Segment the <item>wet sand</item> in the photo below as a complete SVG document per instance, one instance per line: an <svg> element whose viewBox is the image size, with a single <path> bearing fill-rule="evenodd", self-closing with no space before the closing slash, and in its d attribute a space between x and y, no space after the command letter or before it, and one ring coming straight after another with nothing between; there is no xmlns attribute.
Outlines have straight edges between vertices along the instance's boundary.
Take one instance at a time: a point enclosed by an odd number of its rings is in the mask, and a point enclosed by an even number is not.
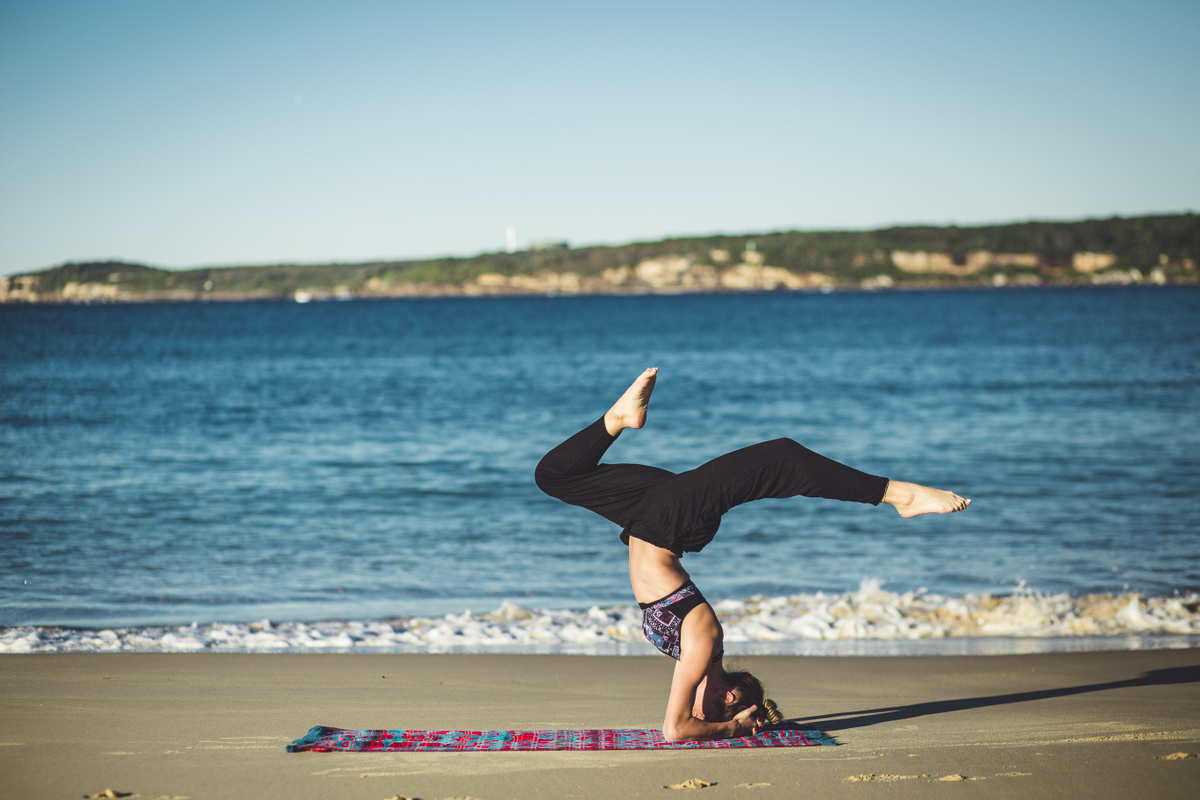
<svg viewBox="0 0 1200 800"><path fill-rule="evenodd" d="M786 716L834 735L840 746L790 749L549 753L288 754L284 746L316 723L348 728L509 729L660 726L672 665L663 657L170 654L90 654L0 656L0 794L7 798L76 798L112 791L140 798L384 798L683 797L717 798L874 797L1194 797L1200 776L1200 650L985 657L851 658L750 657L739 661L761 676ZM703 789L665 789L694 779L714 784Z"/></svg>

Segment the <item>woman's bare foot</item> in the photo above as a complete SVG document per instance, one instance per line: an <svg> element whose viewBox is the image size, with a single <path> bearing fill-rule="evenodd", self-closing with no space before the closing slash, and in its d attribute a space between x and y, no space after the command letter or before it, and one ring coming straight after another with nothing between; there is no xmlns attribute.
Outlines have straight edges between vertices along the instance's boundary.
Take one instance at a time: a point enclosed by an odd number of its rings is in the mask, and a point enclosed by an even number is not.
<svg viewBox="0 0 1200 800"><path fill-rule="evenodd" d="M604 416L605 427L610 436L616 436L626 428L640 428L645 424L649 400L655 384L658 368L649 368L642 373Z"/></svg>
<svg viewBox="0 0 1200 800"><path fill-rule="evenodd" d="M948 513L960 511L966 508L972 501L963 498L952 492L900 481L890 481L882 501L895 507L902 517L909 518L930 513Z"/></svg>

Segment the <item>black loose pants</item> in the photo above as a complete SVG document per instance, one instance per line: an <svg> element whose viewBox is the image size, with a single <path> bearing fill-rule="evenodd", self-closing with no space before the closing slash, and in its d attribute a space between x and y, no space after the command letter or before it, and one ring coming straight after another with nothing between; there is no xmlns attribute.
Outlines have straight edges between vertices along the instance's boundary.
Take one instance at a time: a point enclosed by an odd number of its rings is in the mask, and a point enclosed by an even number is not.
<svg viewBox="0 0 1200 800"><path fill-rule="evenodd" d="M535 481L544 492L567 503L584 507L621 526L623 542L632 536L677 553L700 551L714 537L724 513L738 505L762 498L786 498L800 495L879 505L889 480L862 472L818 454L787 438L760 443L722 455L692 470L676 474L660 468L633 464L601 464L600 460L616 438L608 434L602 418L547 452L535 470Z"/></svg>

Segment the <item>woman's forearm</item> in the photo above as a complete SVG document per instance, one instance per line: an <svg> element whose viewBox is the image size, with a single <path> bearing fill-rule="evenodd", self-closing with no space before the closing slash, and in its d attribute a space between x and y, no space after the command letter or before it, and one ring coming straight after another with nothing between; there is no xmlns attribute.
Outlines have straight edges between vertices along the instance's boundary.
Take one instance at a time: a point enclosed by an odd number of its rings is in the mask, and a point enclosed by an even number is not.
<svg viewBox="0 0 1200 800"><path fill-rule="evenodd" d="M665 740L669 742L686 741L695 741L730 738L738 734L736 724L732 721L712 723L690 716L673 724L664 724L663 734Z"/></svg>

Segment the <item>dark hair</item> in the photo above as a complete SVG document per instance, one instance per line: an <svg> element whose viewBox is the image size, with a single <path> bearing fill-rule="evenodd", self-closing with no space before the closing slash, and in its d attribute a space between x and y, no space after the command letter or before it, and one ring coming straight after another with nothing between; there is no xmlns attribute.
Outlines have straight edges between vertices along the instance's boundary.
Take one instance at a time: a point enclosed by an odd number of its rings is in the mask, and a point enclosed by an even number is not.
<svg viewBox="0 0 1200 800"><path fill-rule="evenodd" d="M731 688L740 689L740 695L739 699L725 706L723 721L728 721L732 719L739 713L752 706L757 706L758 710L769 725L774 725L783 722L784 718L773 701L765 697L765 691L760 681L748 671L734 671L726 673L726 680Z"/></svg>

